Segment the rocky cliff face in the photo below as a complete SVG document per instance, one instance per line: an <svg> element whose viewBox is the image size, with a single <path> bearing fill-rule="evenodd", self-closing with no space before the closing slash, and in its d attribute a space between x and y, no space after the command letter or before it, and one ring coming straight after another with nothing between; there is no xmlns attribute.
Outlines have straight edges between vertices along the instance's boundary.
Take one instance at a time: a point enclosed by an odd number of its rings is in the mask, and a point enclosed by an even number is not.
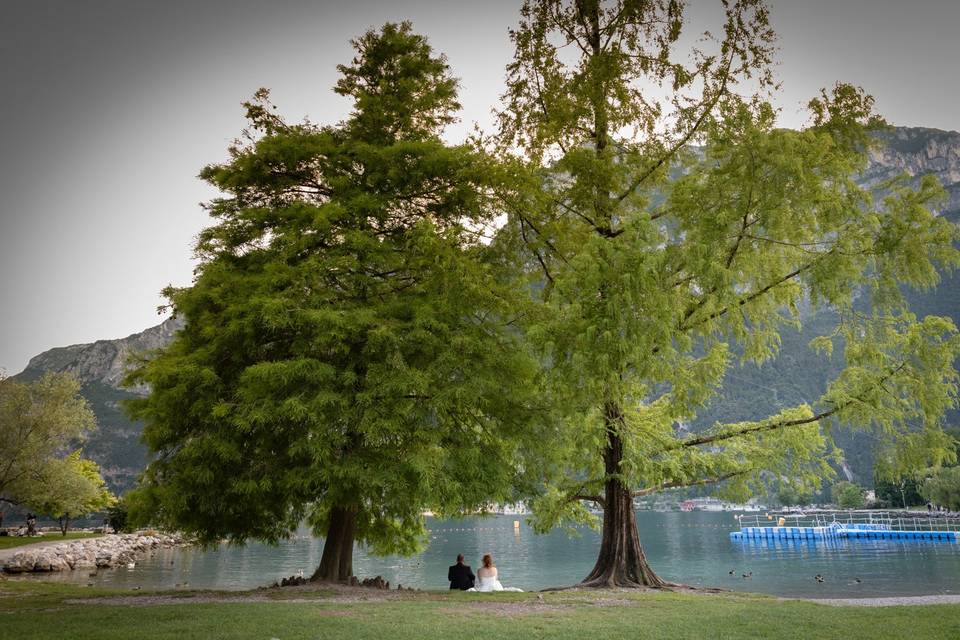
<svg viewBox="0 0 960 640"><path fill-rule="evenodd" d="M935 175L947 191L948 199L941 207L941 212L960 211L960 133L922 128L898 128L881 136L885 144L871 152L871 164L865 175L868 184L874 184L902 173L916 178L928 174Z"/></svg>
<svg viewBox="0 0 960 640"><path fill-rule="evenodd" d="M168 345L183 321L170 319L161 324L125 338L52 349L33 358L18 377L34 379L46 371L70 371L84 383L83 392L97 415L100 428L85 446L85 452L100 464L112 489L121 492L131 487L146 463L146 452L139 439L142 426L128 421L121 408L121 400L145 393L146 389L125 389L121 384L127 362L132 354L142 353ZM827 367L806 348L809 336L786 333L780 356L762 367L753 367L731 372L726 381L722 392L694 425L695 429L711 424L713 420L731 421L758 418L789 406L818 397L830 376L836 374L836 362ZM916 178L926 174L937 175L950 197L940 208L940 213L960 218L960 133L920 128L898 128L883 135L885 145L871 153L871 162L863 178L864 184L871 186L902 172ZM919 314L949 315L960 323L960 277L945 276L939 288L933 292L911 296L912 307ZM850 468L858 482L871 483L870 438L861 433L843 442ZM817 322L830 320L814 318L804 330L815 330Z"/></svg>
<svg viewBox="0 0 960 640"><path fill-rule="evenodd" d="M69 372L76 376L82 384L98 383L120 390L125 390L143 396L147 389L123 388L122 383L130 356L137 354L141 355L165 346L171 342L175 333L184 324L181 318L169 318L160 324L124 338L55 348L40 354L31 359L25 369L18 377L34 379L46 372Z"/></svg>

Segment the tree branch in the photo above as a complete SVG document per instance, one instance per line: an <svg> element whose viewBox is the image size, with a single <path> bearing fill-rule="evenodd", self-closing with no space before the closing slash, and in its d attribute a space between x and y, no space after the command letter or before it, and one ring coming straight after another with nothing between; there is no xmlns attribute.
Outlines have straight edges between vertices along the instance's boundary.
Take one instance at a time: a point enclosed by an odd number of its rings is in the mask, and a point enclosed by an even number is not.
<svg viewBox="0 0 960 640"><path fill-rule="evenodd" d="M541 269L549 282L553 285L554 279L540 253L538 249L531 247L524 228L525 220L523 216L519 216L521 237L524 243L531 249L540 265Z"/></svg>
<svg viewBox="0 0 960 640"><path fill-rule="evenodd" d="M606 507L605 499L597 495L584 495L579 493L572 495L568 498L568 502L571 502L579 500L584 501L591 501L598 504L602 507Z"/></svg>
<svg viewBox="0 0 960 640"><path fill-rule="evenodd" d="M743 306L774 288L794 278L812 267L825 254L821 254L818 258L807 263L787 274L771 282L755 292L741 298L733 304L711 314L693 324L687 325L687 321L706 303L710 296L715 293L715 289L707 293L695 304L686 311L678 329L682 333L728 313L731 309Z"/></svg>
<svg viewBox="0 0 960 640"><path fill-rule="evenodd" d="M714 96L704 104L703 111L687 132L665 153L650 167L632 181L629 187L615 198L618 203L626 199L631 193L675 155L682 147L686 145L698 131L726 91L732 65L735 48L731 47L731 52L728 58L721 82Z"/></svg>
<svg viewBox="0 0 960 640"><path fill-rule="evenodd" d="M688 481L678 482L667 482L633 492L631 497L640 497L661 491L666 489L687 487L717 483L738 476L748 473L751 469L746 469L714 477Z"/></svg>
<svg viewBox="0 0 960 640"><path fill-rule="evenodd" d="M723 433L716 433L693 437L678 441L666 448L664 452L677 449L715 443L744 435L776 430L789 427L810 424L831 416L846 408L855 402L862 400L862 396L857 396L841 404L836 404L830 409L810 417L791 420L784 420L763 424L756 425L735 431ZM884 383L905 367L907 362L902 362L877 381L877 385L882 388Z"/></svg>
<svg viewBox="0 0 960 640"><path fill-rule="evenodd" d="M724 433L719 433L689 438L676 443L666 450L705 445L749 434L775 430L788 427L806 425L833 415L850 404L852 401L837 406L808 418L778 421L764 424L755 425L736 431Z"/></svg>
<svg viewBox="0 0 960 640"><path fill-rule="evenodd" d="M580 218L596 231L600 232L600 228L595 221L575 208L567 204L558 198L553 198L554 202L570 213L575 215Z"/></svg>

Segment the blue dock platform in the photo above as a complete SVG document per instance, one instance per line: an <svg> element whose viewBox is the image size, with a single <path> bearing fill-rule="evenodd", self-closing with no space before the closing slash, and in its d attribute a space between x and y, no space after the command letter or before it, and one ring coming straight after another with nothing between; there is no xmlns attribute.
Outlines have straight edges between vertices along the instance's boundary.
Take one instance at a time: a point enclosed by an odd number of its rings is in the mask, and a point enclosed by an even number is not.
<svg viewBox="0 0 960 640"><path fill-rule="evenodd" d="M960 531L953 522L937 519L898 518L869 516L870 522L854 522L851 516L847 522L837 520L827 521L822 515L812 516L788 516L794 522L787 522L788 517L781 516L769 524L763 523L758 516L752 526L744 526L741 521L741 529L730 533L730 538L735 541L754 540L833 540L837 539L934 541L960 543Z"/></svg>

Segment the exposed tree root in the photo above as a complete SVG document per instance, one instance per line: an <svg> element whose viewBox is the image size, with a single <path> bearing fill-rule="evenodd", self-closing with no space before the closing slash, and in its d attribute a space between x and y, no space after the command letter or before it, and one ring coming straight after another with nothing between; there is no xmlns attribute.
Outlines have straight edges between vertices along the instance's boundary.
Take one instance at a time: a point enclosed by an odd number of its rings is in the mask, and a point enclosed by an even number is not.
<svg viewBox="0 0 960 640"><path fill-rule="evenodd" d="M727 589L712 587L701 587L679 583L664 581L658 586L645 585L637 582L616 584L600 583L595 581L585 582L577 583L579 584L544 588L539 592L559 592L583 589L609 589L613 590L620 589L631 589L653 591L688 591L702 593L723 593L730 591Z"/></svg>

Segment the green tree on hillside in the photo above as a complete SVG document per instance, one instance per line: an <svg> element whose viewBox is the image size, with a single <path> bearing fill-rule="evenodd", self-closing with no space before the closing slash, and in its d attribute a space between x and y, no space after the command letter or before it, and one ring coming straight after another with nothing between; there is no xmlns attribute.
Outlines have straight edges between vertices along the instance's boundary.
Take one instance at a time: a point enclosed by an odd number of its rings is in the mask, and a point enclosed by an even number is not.
<svg viewBox="0 0 960 640"><path fill-rule="evenodd" d="M952 511L960 511L960 466L952 466L938 469L930 472L929 476L925 479L920 489L922 496L931 503L938 506L942 506Z"/></svg>
<svg viewBox="0 0 960 640"><path fill-rule="evenodd" d="M528 315L527 332L540 351L552 404L566 415L549 441L559 462L546 468L549 489L536 506L539 529L592 518L584 503L602 506L602 537L597 562L582 584L589 586L663 585L643 554L632 499L667 488L717 483L730 498L761 492L771 475L808 487L831 475L830 427L836 423L873 430L882 448L904 461L918 457L924 466L952 455L939 421L956 396L958 337L949 318L914 318L903 301L900 285L927 289L937 283L937 268L958 265L957 228L928 211L942 191L934 180L923 180L916 191L899 179L880 186L885 196L876 200L853 181L866 162L870 127L878 125L870 98L847 84L810 101L811 123L801 131L779 130L765 94L776 87L769 70L775 40L763 0L724 0L721 27L681 52L685 3L669 0L526 0L512 38L517 50L509 71L499 141L517 179L500 193L510 219L499 240L507 252L522 253L530 282L543 283L539 313ZM696 434L683 428L713 395L736 360L762 362L777 353L782 328L799 325L806 309L833 308L839 321L811 343L826 357L842 358L845 366L823 395L760 420L718 425Z"/></svg>
<svg viewBox="0 0 960 640"><path fill-rule="evenodd" d="M901 466L891 465L888 460L881 461L887 463L878 467L884 478L893 478L892 482L897 482L902 486L912 487L914 493L911 504L920 505L927 503L945 507L951 510L960 510L960 467L955 465L960 457L960 429L952 425L944 431L953 439L954 457L947 461L949 465L932 467L919 472L907 473Z"/></svg>
<svg viewBox="0 0 960 640"><path fill-rule="evenodd" d="M834 484L831 488L831 499L836 506L842 509L858 509L865 507L865 496L862 488L854 483L846 481L841 481Z"/></svg>
<svg viewBox="0 0 960 640"><path fill-rule="evenodd" d="M925 504L926 500L920 493L921 482L912 476L904 476L894 481L875 474L874 482L876 499L883 505L888 506L906 508L912 506L917 506Z"/></svg>
<svg viewBox="0 0 960 640"><path fill-rule="evenodd" d="M940 505L948 503L935 501L930 497L935 494L946 499L950 494L950 479L958 477L949 469L960 460L960 430L955 426L948 426L943 429L946 439L944 445L947 449L946 455L932 464L928 463L926 443L916 437L903 443L899 450L891 449L881 452L874 465L876 497L895 506L918 506L933 501Z"/></svg>
<svg viewBox="0 0 960 640"><path fill-rule="evenodd" d="M63 454L71 447L82 441L95 427L95 419L86 402L80 395L80 386L77 380L69 374L49 373L31 383L0 377L0 503L28 506L31 499L38 491L53 482L52 476L62 477ZM0 508L0 524L4 512Z"/></svg>
<svg viewBox="0 0 960 640"><path fill-rule="evenodd" d="M780 505L785 506L805 506L810 505L813 501L813 493L808 490L797 488L793 483L782 483L776 494L776 498Z"/></svg>
<svg viewBox="0 0 960 640"><path fill-rule="evenodd" d="M226 194L208 206L217 223L202 233L196 249L201 261L192 287L165 291L175 312L187 321L171 345L140 366L129 380L150 385L150 396L130 403L131 415L145 422L144 438L156 456L131 500L131 511L199 537L203 542L282 539L305 519L326 542L315 579L344 580L351 576L354 541L365 542L376 553L413 553L425 541L424 509L446 516L477 510L492 502L511 501L523 485L525 439L535 440L530 382L538 370L515 328L516 311L528 294L510 289L484 239L492 220L487 159L465 146L448 146L438 136L455 117L457 84L444 61L406 24L388 24L353 41L357 57L341 67L336 92L353 100L353 112L340 125L289 124L275 114L263 90L246 108L251 130L230 151L230 161L203 169L202 177Z"/></svg>

